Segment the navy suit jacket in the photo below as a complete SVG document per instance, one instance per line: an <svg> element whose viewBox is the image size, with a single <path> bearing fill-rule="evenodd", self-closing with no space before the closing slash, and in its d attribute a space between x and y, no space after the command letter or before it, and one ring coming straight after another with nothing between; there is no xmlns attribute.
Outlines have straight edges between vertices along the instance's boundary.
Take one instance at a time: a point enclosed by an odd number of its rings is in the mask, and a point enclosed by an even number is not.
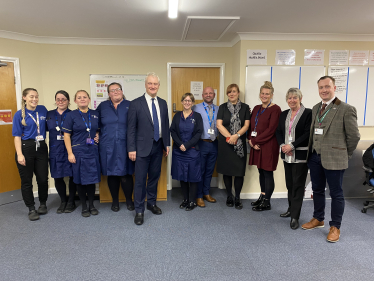
<svg viewBox="0 0 374 281"><path fill-rule="evenodd" d="M147 157L151 152L154 139L154 129L153 122L145 96L144 95L131 102L128 113L127 145L127 151L130 152L136 151L138 157ZM163 147L166 152L166 146L170 146L170 138L169 123L168 110L166 101L157 96L157 98L160 110L161 131L162 137Z"/></svg>

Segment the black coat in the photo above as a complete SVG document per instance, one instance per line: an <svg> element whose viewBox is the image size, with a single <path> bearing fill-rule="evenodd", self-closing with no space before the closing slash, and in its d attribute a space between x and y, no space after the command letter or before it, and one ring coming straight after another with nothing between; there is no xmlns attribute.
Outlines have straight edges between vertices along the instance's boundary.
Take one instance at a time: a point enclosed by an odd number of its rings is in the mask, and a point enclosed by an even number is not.
<svg viewBox="0 0 374 281"><path fill-rule="evenodd" d="M291 142L295 149L294 151L295 155L295 159L300 160L307 160L307 150L296 150L297 147L307 147L309 139L311 122L312 120L312 110L307 108L306 107L298 122L295 129L295 141ZM290 109L289 109L282 112L279 119L279 123L276 132L276 137L279 145L280 145L285 143L285 134L288 133L288 128L285 128L285 124L288 113ZM281 150L281 158L285 160L285 155Z"/></svg>

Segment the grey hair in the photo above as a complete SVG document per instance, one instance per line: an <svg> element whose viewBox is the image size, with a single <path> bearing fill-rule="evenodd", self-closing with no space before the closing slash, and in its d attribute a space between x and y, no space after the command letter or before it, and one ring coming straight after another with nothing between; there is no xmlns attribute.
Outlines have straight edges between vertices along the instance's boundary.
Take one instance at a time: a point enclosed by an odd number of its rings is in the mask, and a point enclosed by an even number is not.
<svg viewBox="0 0 374 281"><path fill-rule="evenodd" d="M297 96L299 99L300 100L301 100L303 96L301 91L299 90L301 89L295 88L291 88L287 91L286 98L286 102L291 95L293 96Z"/></svg>
<svg viewBox="0 0 374 281"><path fill-rule="evenodd" d="M149 72L149 74L148 72L145 80L145 83L147 83L148 77L153 77L157 78L159 85L160 83L160 79L158 75L155 75L157 74L153 72Z"/></svg>

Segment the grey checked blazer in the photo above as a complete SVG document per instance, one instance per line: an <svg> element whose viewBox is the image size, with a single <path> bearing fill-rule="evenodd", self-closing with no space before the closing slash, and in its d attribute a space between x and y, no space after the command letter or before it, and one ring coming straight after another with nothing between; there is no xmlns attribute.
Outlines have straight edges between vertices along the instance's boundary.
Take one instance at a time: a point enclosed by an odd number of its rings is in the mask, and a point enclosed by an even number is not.
<svg viewBox="0 0 374 281"><path fill-rule="evenodd" d="M360 139L360 134L358 129L356 108L343 102L336 98L335 104L332 104L331 109L324 119L326 126L323 133L321 144L321 159L322 165L325 169L334 170L342 170L348 168L348 160L352 155L354 150L355 150ZM313 146L312 146L314 135L315 121L322 102L320 102L313 107L312 112L312 122L310 131L308 156L312 153Z"/></svg>

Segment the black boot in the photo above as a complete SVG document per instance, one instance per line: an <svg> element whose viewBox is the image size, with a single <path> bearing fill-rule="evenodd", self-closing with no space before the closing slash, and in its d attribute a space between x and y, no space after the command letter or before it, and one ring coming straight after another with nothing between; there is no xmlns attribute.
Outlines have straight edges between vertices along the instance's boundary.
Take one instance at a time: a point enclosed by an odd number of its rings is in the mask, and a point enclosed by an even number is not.
<svg viewBox="0 0 374 281"><path fill-rule="evenodd" d="M298 219L292 218L290 224L291 229L295 229L294 230L298 228L299 226L299 224Z"/></svg>
<svg viewBox="0 0 374 281"><path fill-rule="evenodd" d="M253 211L260 211L269 210L271 209L270 200L268 199L263 198L262 202L259 205L252 208Z"/></svg>
<svg viewBox="0 0 374 281"><path fill-rule="evenodd" d="M241 198L235 197L235 208L240 210L241 208L242 210L243 206L240 199Z"/></svg>
<svg viewBox="0 0 374 281"><path fill-rule="evenodd" d="M259 197L256 201L251 202L252 207L253 206L257 206L261 203L263 198L264 198L264 195L261 193Z"/></svg>
<svg viewBox="0 0 374 281"><path fill-rule="evenodd" d="M234 202L232 196L228 196L227 198L226 205L229 207L233 207L234 206Z"/></svg>

